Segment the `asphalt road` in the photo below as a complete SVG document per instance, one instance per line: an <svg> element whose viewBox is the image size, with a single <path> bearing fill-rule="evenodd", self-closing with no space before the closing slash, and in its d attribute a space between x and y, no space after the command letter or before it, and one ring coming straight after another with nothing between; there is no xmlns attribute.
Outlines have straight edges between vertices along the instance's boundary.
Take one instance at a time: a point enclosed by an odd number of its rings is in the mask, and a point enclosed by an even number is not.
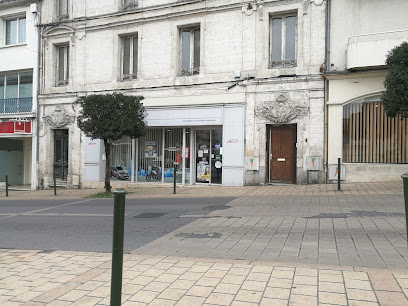
<svg viewBox="0 0 408 306"><path fill-rule="evenodd" d="M112 248L113 199L84 199L82 200L53 200L9 201L0 203L0 248L21 249L111 252ZM222 198L156 199L126 199L124 251L129 252L137 248L196 220L201 215L205 215L234 199L234 198Z"/></svg>

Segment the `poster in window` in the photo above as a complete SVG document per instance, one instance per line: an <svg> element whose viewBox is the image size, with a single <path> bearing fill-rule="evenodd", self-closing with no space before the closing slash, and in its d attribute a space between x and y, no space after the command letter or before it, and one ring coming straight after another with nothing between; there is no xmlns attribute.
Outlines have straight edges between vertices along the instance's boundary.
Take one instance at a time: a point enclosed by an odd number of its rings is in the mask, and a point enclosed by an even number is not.
<svg viewBox="0 0 408 306"><path fill-rule="evenodd" d="M156 158L157 156L157 145L156 141L146 141L145 144L145 158Z"/></svg>
<svg viewBox="0 0 408 306"><path fill-rule="evenodd" d="M209 181L210 173L210 168L208 164L208 162L200 162L198 163L197 164L197 172L196 170L197 175L197 179L198 181L207 182Z"/></svg>

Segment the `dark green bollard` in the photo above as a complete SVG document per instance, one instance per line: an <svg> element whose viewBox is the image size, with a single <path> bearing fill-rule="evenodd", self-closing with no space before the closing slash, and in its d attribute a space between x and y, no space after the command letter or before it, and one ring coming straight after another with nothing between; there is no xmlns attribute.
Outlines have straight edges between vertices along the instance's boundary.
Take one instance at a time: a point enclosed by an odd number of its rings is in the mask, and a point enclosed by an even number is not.
<svg viewBox="0 0 408 306"><path fill-rule="evenodd" d="M6 197L8 197L8 175L5 176L6 182Z"/></svg>
<svg viewBox="0 0 408 306"><path fill-rule="evenodd" d="M341 189L341 160L342 159L338 158L338 191L342 190Z"/></svg>
<svg viewBox="0 0 408 306"><path fill-rule="evenodd" d="M405 211L406 221L407 237L408 239L408 173L405 173L401 176L403 180L404 192Z"/></svg>
<svg viewBox="0 0 408 306"><path fill-rule="evenodd" d="M124 234L124 226L125 204L125 196L127 192L123 189L116 189L114 192L114 209L113 232L112 264L111 287L111 291L110 306L117 306L121 305L122 280L123 264L123 256Z"/></svg>

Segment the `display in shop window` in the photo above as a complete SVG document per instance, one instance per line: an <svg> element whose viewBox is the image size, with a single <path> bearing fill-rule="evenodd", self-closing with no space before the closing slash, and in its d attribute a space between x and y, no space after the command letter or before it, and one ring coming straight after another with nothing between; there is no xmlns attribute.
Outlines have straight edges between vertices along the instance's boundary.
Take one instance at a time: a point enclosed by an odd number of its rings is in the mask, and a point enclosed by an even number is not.
<svg viewBox="0 0 408 306"><path fill-rule="evenodd" d="M156 141L146 141L145 144L145 158L156 158L157 156L157 145Z"/></svg>

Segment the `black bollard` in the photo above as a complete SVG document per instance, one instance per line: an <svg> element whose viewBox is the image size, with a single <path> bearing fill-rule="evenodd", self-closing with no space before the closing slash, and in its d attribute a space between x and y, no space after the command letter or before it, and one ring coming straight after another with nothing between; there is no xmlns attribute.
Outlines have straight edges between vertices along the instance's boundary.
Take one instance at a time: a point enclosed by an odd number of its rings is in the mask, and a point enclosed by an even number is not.
<svg viewBox="0 0 408 306"><path fill-rule="evenodd" d="M408 239L408 173L405 173L401 176L403 180L404 193L405 211L406 221L407 237Z"/></svg>
<svg viewBox="0 0 408 306"><path fill-rule="evenodd" d="M341 160L342 159L338 158L338 191L342 190L341 189Z"/></svg>
<svg viewBox="0 0 408 306"><path fill-rule="evenodd" d="M5 176L6 182L6 197L8 197L8 175Z"/></svg>
<svg viewBox="0 0 408 306"><path fill-rule="evenodd" d="M54 190L54 195L56 196L57 195L56 186L56 179L55 170L53 173Z"/></svg>
<svg viewBox="0 0 408 306"><path fill-rule="evenodd" d="M111 291L110 305L117 306L121 305L122 282L123 264L123 256L124 234L124 226L125 204L125 196L127 192L123 189L116 189L114 192L114 205L113 228L113 236L112 259Z"/></svg>
<svg viewBox="0 0 408 306"><path fill-rule="evenodd" d="M174 165L174 182L173 189L173 193L176 194L176 170Z"/></svg>

